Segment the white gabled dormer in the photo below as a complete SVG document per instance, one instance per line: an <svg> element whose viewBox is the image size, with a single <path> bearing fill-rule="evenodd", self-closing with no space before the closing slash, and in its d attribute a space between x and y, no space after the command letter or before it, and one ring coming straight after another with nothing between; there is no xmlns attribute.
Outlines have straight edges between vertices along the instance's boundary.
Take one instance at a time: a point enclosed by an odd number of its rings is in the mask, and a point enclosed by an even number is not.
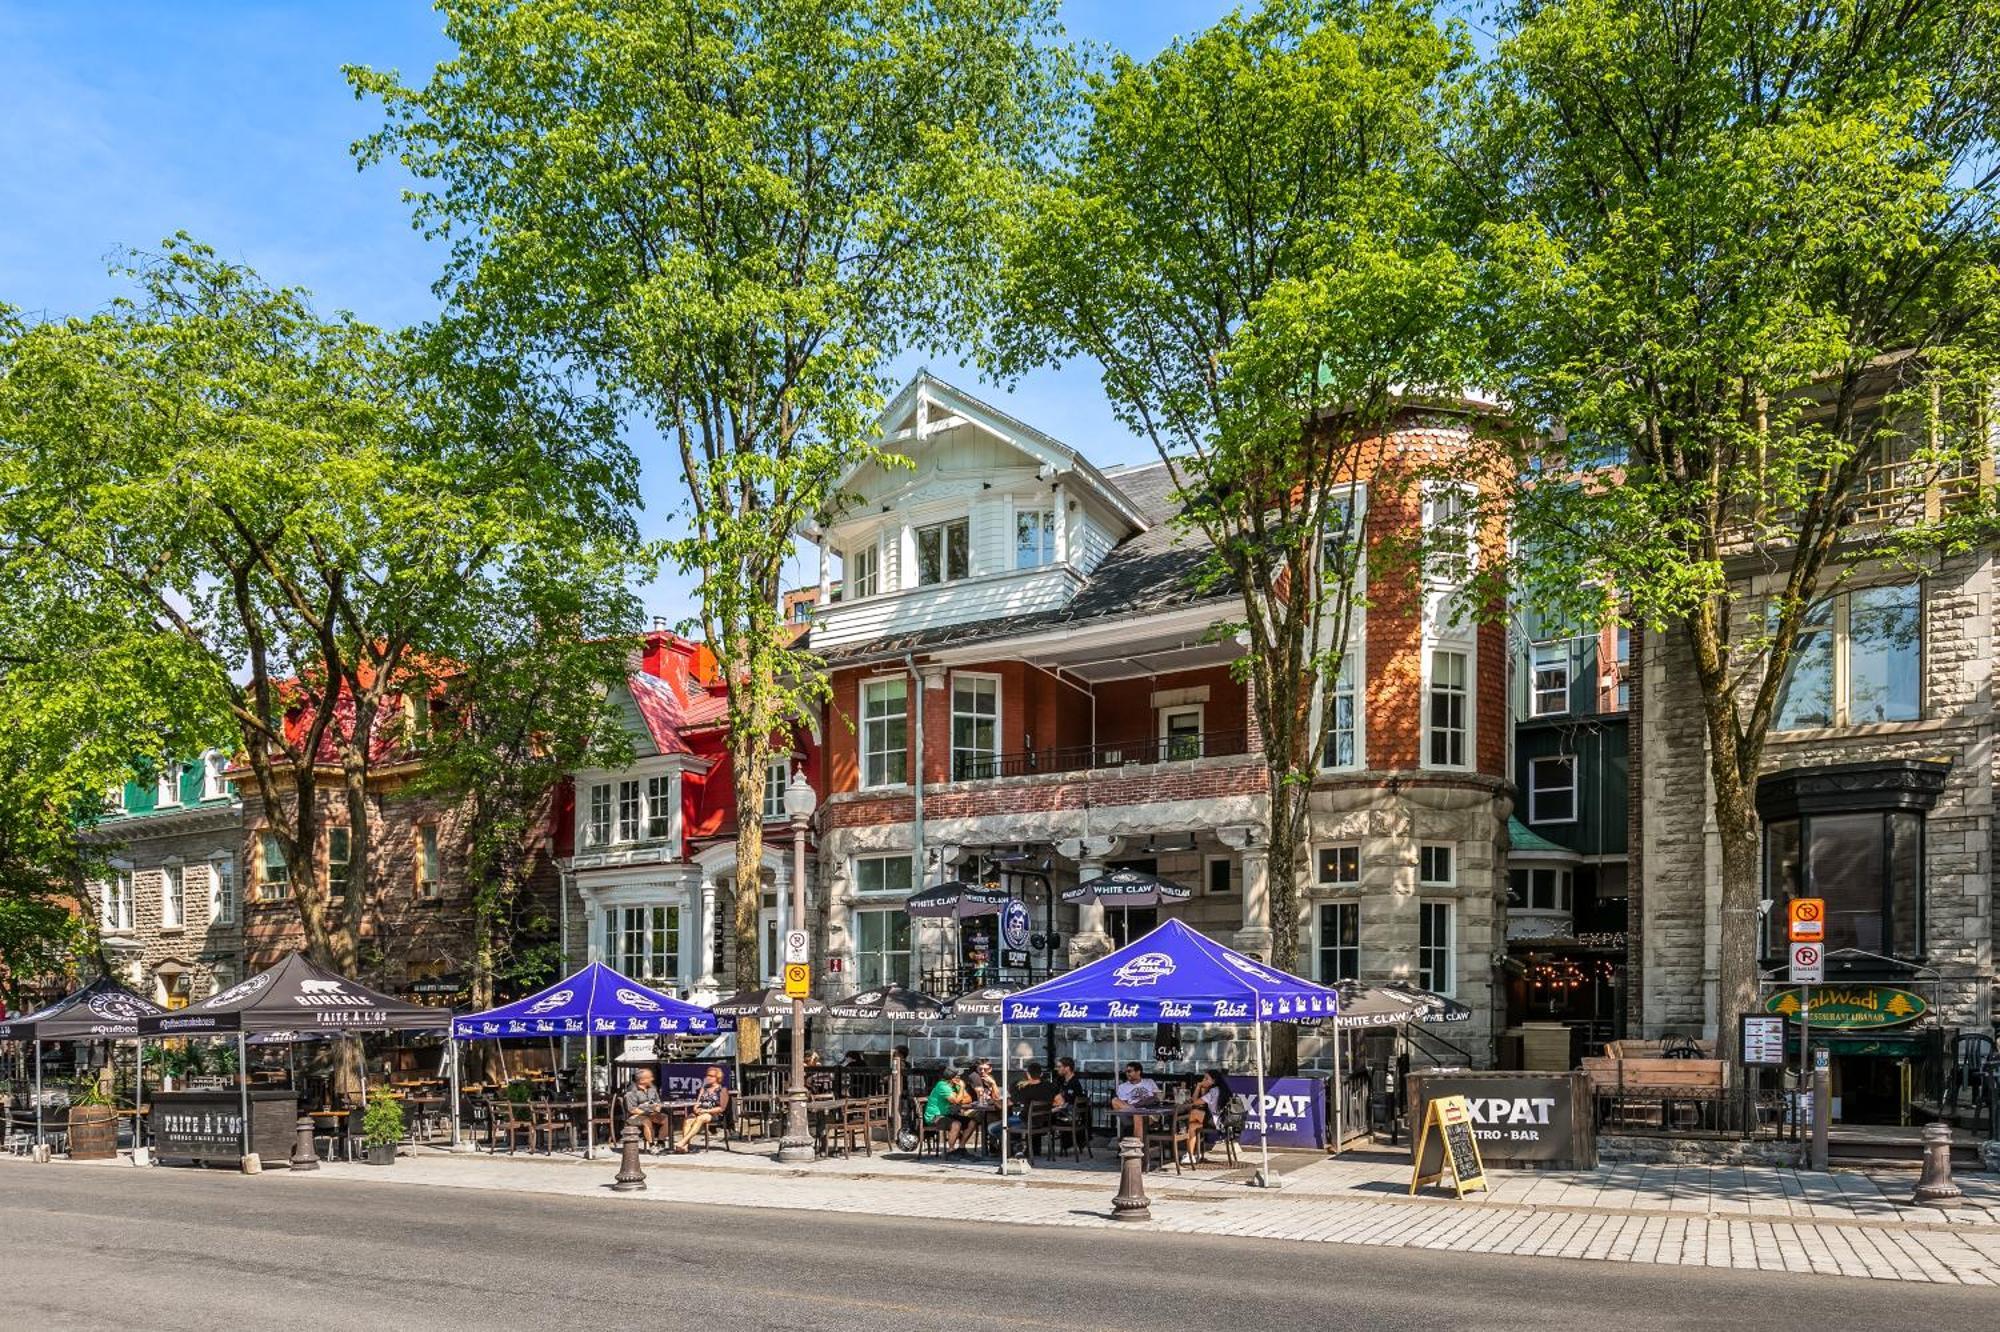
<svg viewBox="0 0 2000 1332"><path fill-rule="evenodd" d="M1146 529L1146 520L1130 499L1074 449L924 372L911 381L886 408L880 423L882 449L908 460L906 465L862 464L841 481L846 507L813 537L821 546L823 581L842 584L838 601L823 598L814 618L813 643L823 648L935 627L1058 610L1076 593L1088 573L1120 542Z"/></svg>

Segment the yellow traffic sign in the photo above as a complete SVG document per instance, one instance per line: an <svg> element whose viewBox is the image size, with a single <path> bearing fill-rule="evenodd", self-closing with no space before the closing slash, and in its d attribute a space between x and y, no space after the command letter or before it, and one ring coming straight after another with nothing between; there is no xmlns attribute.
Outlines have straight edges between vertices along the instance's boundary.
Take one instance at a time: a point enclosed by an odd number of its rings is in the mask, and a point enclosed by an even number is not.
<svg viewBox="0 0 2000 1332"><path fill-rule="evenodd" d="M790 998L810 998L810 965L802 962L784 965L784 987L786 996Z"/></svg>

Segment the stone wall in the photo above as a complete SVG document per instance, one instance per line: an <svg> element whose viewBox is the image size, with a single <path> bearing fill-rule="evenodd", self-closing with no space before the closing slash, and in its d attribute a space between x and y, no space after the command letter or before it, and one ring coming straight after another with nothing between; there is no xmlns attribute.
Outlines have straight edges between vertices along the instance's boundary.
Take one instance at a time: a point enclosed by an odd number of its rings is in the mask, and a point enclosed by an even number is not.
<svg viewBox="0 0 2000 1332"><path fill-rule="evenodd" d="M129 931L104 931L105 953L120 978L142 996L162 1005L168 1001L168 981L177 974L185 980L184 997L193 1002L242 976L243 938L241 904L241 808L234 802L218 802L187 809L101 823L90 839L103 847L113 867L130 873L134 893L133 928ZM183 914L177 926L163 923L166 866L178 866L182 875ZM236 909L224 920L211 915L212 875L224 875ZM101 923L102 885L97 885L90 908Z"/></svg>

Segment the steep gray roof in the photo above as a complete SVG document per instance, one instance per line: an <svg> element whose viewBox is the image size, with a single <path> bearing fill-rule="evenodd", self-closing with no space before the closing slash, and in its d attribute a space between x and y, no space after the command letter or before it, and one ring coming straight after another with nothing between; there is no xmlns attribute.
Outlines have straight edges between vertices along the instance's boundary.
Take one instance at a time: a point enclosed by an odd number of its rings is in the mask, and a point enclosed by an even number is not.
<svg viewBox="0 0 2000 1332"><path fill-rule="evenodd" d="M1149 528L1116 546L1088 576L1083 588L1061 609L1041 613L934 627L831 648L823 656L833 666L911 652L924 652L1006 638L1068 624L1141 616L1200 602L1222 602L1235 594L1228 586L1198 592L1192 582L1209 548L1200 534L1182 530L1174 520L1173 484L1165 464L1157 463L1138 467L1110 469L1104 474L1144 514Z"/></svg>

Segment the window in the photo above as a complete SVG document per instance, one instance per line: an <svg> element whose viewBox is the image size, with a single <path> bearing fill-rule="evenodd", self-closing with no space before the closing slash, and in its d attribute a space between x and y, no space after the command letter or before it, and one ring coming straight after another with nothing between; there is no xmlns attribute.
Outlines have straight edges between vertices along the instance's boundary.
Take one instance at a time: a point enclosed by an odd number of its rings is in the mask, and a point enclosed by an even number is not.
<svg viewBox="0 0 2000 1332"><path fill-rule="evenodd" d="M791 621L795 624L807 624L811 622L814 603L810 597L800 596L793 601L791 608Z"/></svg>
<svg viewBox="0 0 2000 1332"><path fill-rule="evenodd" d="M134 924L133 879L130 870L114 869L104 884L103 911L103 928L107 931L130 931Z"/></svg>
<svg viewBox="0 0 2000 1332"><path fill-rule="evenodd" d="M1455 992L1453 936L1454 930L1454 905L1445 901L1424 901L1419 904L1420 914L1420 935L1418 953L1419 987L1448 997Z"/></svg>
<svg viewBox="0 0 2000 1332"><path fill-rule="evenodd" d="M1168 707L1160 709L1160 736L1163 761L1184 761L1201 757L1203 750L1203 708L1199 706Z"/></svg>
<svg viewBox="0 0 2000 1332"><path fill-rule="evenodd" d="M1055 558L1054 515L1051 510L1037 509L1016 512L1015 565L1017 569L1030 569L1052 564Z"/></svg>
<svg viewBox="0 0 2000 1332"><path fill-rule="evenodd" d="M608 845L611 839L612 821L612 790L609 784L596 784L589 789L588 816L585 833L585 846L593 848L600 848Z"/></svg>
<svg viewBox="0 0 2000 1332"><path fill-rule="evenodd" d="M607 913L607 941L613 968L635 979L657 984L677 982L680 974L680 909L676 906L657 905L614 908Z"/></svg>
<svg viewBox="0 0 2000 1332"><path fill-rule="evenodd" d="M1618 711L1630 711L1630 701L1631 628L1621 626L1616 630L1615 645L1616 675L1615 705Z"/></svg>
<svg viewBox="0 0 2000 1332"><path fill-rule="evenodd" d="M1463 767L1467 765L1467 718L1469 698L1467 680L1467 654L1462 651L1440 650L1433 652L1427 717L1428 729L1428 765L1434 767Z"/></svg>
<svg viewBox="0 0 2000 1332"><path fill-rule="evenodd" d="M767 821L780 821L788 818L784 797L790 778L790 757L768 760L762 794L762 818Z"/></svg>
<svg viewBox="0 0 2000 1332"><path fill-rule="evenodd" d="M1343 656L1342 665L1326 701L1331 713L1322 756L1322 768L1353 767L1357 763L1354 673L1354 657L1348 654Z"/></svg>
<svg viewBox="0 0 2000 1332"><path fill-rule="evenodd" d="M289 866L277 835L267 831L260 835L261 854L258 878L258 900L275 900L284 896L289 888Z"/></svg>
<svg viewBox="0 0 2000 1332"><path fill-rule="evenodd" d="M1783 958L1786 936L1784 903L1796 896L1817 896L1826 900L1825 952L1851 947L1911 961L1926 957L1923 874L1924 820L1919 814L1904 809L1855 813L1827 813L1769 821L1764 824L1767 892L1778 903L1766 919L1766 957Z"/></svg>
<svg viewBox="0 0 2000 1332"><path fill-rule="evenodd" d="M618 783L618 795L616 841L620 843L632 843L640 840L642 825L641 784L636 780L625 780Z"/></svg>
<svg viewBox="0 0 2000 1332"><path fill-rule="evenodd" d="M348 887L350 867L351 838L349 828L333 827L327 830L327 891L330 898L336 900L344 897Z"/></svg>
<svg viewBox="0 0 2000 1332"><path fill-rule="evenodd" d="M953 674L952 683L952 780L969 780L995 776L998 771L1000 682L997 677Z"/></svg>
<svg viewBox="0 0 2000 1332"><path fill-rule="evenodd" d="M166 865L161 868L161 927L165 929L181 928L185 922L184 870L181 865Z"/></svg>
<svg viewBox="0 0 2000 1332"><path fill-rule="evenodd" d="M119 783L112 786L107 792L106 803L108 811L114 813L123 813L127 810L125 784Z"/></svg>
<svg viewBox="0 0 2000 1332"><path fill-rule="evenodd" d="M1320 903L1317 909L1317 981L1322 984L1359 978L1359 948L1358 944L1359 904L1354 902Z"/></svg>
<svg viewBox="0 0 2000 1332"><path fill-rule="evenodd" d="M1829 598L1809 607L1783 689L1773 728L1785 730L1917 720L1922 716L1921 584L1906 584L1853 590Z"/></svg>
<svg viewBox="0 0 2000 1332"><path fill-rule="evenodd" d="M432 723L430 701L427 695L419 688L406 695L405 699L410 735L417 743L430 739Z"/></svg>
<svg viewBox="0 0 2000 1332"><path fill-rule="evenodd" d="M671 837L674 809L672 791L672 778L663 774L650 777L647 782L646 811L646 836L648 841L659 841Z"/></svg>
<svg viewBox="0 0 2000 1332"><path fill-rule="evenodd" d="M855 927L857 984L863 988L889 984L910 985L911 923L908 914L899 908L856 911L853 917Z"/></svg>
<svg viewBox="0 0 2000 1332"><path fill-rule="evenodd" d="M169 760L161 766L156 777L156 807L163 808L181 805L181 784L183 765Z"/></svg>
<svg viewBox="0 0 2000 1332"><path fill-rule="evenodd" d="M1425 573L1431 582L1459 586L1469 581L1472 565L1473 537L1471 495L1460 487L1440 487L1427 493L1424 502Z"/></svg>
<svg viewBox="0 0 2000 1332"><path fill-rule="evenodd" d="M1566 868L1513 868L1509 875L1509 905L1517 909L1567 912L1571 909L1572 897L1571 871Z"/></svg>
<svg viewBox="0 0 2000 1332"><path fill-rule="evenodd" d="M224 859L209 862L209 910L211 924L234 924L236 917L236 900L233 877L233 867L230 861Z"/></svg>
<svg viewBox="0 0 2000 1332"><path fill-rule="evenodd" d="M908 680L898 676L868 681L862 685L862 786L903 785L908 780L907 727Z"/></svg>
<svg viewBox="0 0 2000 1332"><path fill-rule="evenodd" d="M1568 639L1534 644L1532 648L1530 698L1530 715L1538 717L1567 713L1570 709L1571 655Z"/></svg>
<svg viewBox="0 0 2000 1332"><path fill-rule="evenodd" d="M1455 884L1453 847L1446 845L1425 845L1420 847L1419 868L1419 883L1426 886L1451 886Z"/></svg>
<svg viewBox="0 0 2000 1332"><path fill-rule="evenodd" d="M1576 759L1574 755L1533 758L1529 766L1529 823L1562 823L1575 822L1577 817L1576 793Z"/></svg>
<svg viewBox="0 0 2000 1332"><path fill-rule="evenodd" d="M858 857L854 862L854 881L856 894L909 894L913 889L913 859L909 856Z"/></svg>
<svg viewBox="0 0 2000 1332"><path fill-rule="evenodd" d="M1233 869L1232 858L1228 856L1209 856L1205 862L1205 872L1206 890L1211 895L1227 895L1233 891Z"/></svg>
<svg viewBox="0 0 2000 1332"><path fill-rule="evenodd" d="M1316 881L1319 886L1331 888L1351 888L1359 885L1359 847L1352 845L1320 847L1316 855Z"/></svg>
<svg viewBox="0 0 2000 1332"><path fill-rule="evenodd" d="M220 753L212 750L204 754L202 761L202 779L201 800L206 801L226 798L229 793L227 783L223 775L227 765L227 759Z"/></svg>
<svg viewBox="0 0 2000 1332"><path fill-rule="evenodd" d="M1361 551L1356 510L1356 496L1352 492L1330 498L1321 552L1321 577L1323 585L1336 589L1351 586L1350 580L1359 574Z"/></svg>
<svg viewBox="0 0 2000 1332"><path fill-rule="evenodd" d="M876 596L880 586L880 555L878 546L872 543L848 552L844 562L845 570L846 596L851 599Z"/></svg>
<svg viewBox="0 0 2000 1332"><path fill-rule="evenodd" d="M967 519L959 519L950 522L918 528L917 533L918 585L932 585L966 578L969 573L969 527Z"/></svg>
<svg viewBox="0 0 2000 1332"><path fill-rule="evenodd" d="M416 894L420 900L430 901L438 899L441 892L441 859L438 827L434 824L422 824L417 827L417 875Z"/></svg>

